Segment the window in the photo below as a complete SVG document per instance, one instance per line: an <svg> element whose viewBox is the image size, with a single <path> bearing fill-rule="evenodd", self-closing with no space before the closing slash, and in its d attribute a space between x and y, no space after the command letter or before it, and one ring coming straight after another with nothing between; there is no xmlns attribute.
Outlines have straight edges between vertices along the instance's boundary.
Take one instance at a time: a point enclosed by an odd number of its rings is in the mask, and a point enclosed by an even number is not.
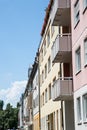
<svg viewBox="0 0 87 130"><path fill-rule="evenodd" d="M44 71L42 71L42 82L44 82Z"/></svg>
<svg viewBox="0 0 87 130"><path fill-rule="evenodd" d="M47 101L47 88L45 91L45 104Z"/></svg>
<svg viewBox="0 0 87 130"><path fill-rule="evenodd" d="M52 37L55 31L54 26L51 26L51 35Z"/></svg>
<svg viewBox="0 0 87 130"><path fill-rule="evenodd" d="M51 68L51 60L49 56L48 61L48 72L50 72Z"/></svg>
<svg viewBox="0 0 87 130"><path fill-rule="evenodd" d="M56 78L55 76L53 80L52 91L52 96L54 99L55 95L55 88Z"/></svg>
<svg viewBox="0 0 87 130"><path fill-rule="evenodd" d="M44 105L44 92L42 95L42 105Z"/></svg>
<svg viewBox="0 0 87 130"><path fill-rule="evenodd" d="M44 56L46 53L46 39L44 42Z"/></svg>
<svg viewBox="0 0 87 130"><path fill-rule="evenodd" d="M81 53L80 46L76 51L75 55L76 57L76 73L78 73L81 69Z"/></svg>
<svg viewBox="0 0 87 130"><path fill-rule="evenodd" d="M84 62L86 66L87 64L87 37L84 41Z"/></svg>
<svg viewBox="0 0 87 130"><path fill-rule="evenodd" d="M83 9L84 11L87 7L87 0L83 0Z"/></svg>
<svg viewBox="0 0 87 130"><path fill-rule="evenodd" d="M45 79L47 76L47 63L45 66Z"/></svg>
<svg viewBox="0 0 87 130"><path fill-rule="evenodd" d="M74 19L75 27L77 25L80 19L80 15L79 4L79 0L77 0L74 6Z"/></svg>
<svg viewBox="0 0 87 130"><path fill-rule="evenodd" d="M49 47L50 41L50 31L48 31L47 38L47 43Z"/></svg>
<svg viewBox="0 0 87 130"><path fill-rule="evenodd" d="M56 81L56 76L53 80L53 85L54 85Z"/></svg>
<svg viewBox="0 0 87 130"><path fill-rule="evenodd" d="M87 94L83 95L83 117L84 121L87 121Z"/></svg>
<svg viewBox="0 0 87 130"><path fill-rule="evenodd" d="M79 124L81 121L81 102L80 98L81 97L77 98L77 120Z"/></svg>
<svg viewBox="0 0 87 130"><path fill-rule="evenodd" d="M41 50L41 63L43 60L43 47Z"/></svg>
<svg viewBox="0 0 87 130"><path fill-rule="evenodd" d="M42 83L42 75L40 73L40 87Z"/></svg>
<svg viewBox="0 0 87 130"><path fill-rule="evenodd" d="M49 101L51 98L51 84L49 84Z"/></svg>
<svg viewBox="0 0 87 130"><path fill-rule="evenodd" d="M36 84L38 87L38 74L36 77Z"/></svg>

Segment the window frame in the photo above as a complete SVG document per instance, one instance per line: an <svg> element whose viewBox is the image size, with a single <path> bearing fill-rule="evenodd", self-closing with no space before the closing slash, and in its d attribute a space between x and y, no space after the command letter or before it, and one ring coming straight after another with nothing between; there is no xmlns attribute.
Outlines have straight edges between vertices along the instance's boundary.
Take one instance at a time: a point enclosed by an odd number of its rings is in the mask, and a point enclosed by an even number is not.
<svg viewBox="0 0 87 130"><path fill-rule="evenodd" d="M46 40L44 40L44 57L46 54Z"/></svg>
<svg viewBox="0 0 87 130"><path fill-rule="evenodd" d="M52 96L52 92L51 83L49 85L49 100L50 100Z"/></svg>
<svg viewBox="0 0 87 130"><path fill-rule="evenodd" d="M47 64L45 64L45 80L47 76Z"/></svg>
<svg viewBox="0 0 87 130"><path fill-rule="evenodd" d="M75 4L74 5L74 30L78 24L80 20L80 11L79 4L79 0L76 0Z"/></svg>
<svg viewBox="0 0 87 130"><path fill-rule="evenodd" d="M78 124L81 124L82 120L82 119L81 106L81 97L79 97L76 99L77 109L77 120Z"/></svg>
<svg viewBox="0 0 87 130"><path fill-rule="evenodd" d="M45 103L47 103L48 97L47 93L48 94L47 92L47 87L45 90Z"/></svg>
<svg viewBox="0 0 87 130"><path fill-rule="evenodd" d="M76 49L75 54L75 60L76 70L76 74L78 74L81 70L81 47L80 46Z"/></svg>
<svg viewBox="0 0 87 130"><path fill-rule="evenodd" d="M87 42L87 36L84 40L84 66L87 66L87 59L86 61L87 57L87 48L86 50Z"/></svg>
<svg viewBox="0 0 87 130"><path fill-rule="evenodd" d="M83 0L83 15L87 9L87 0ZM85 4L85 2L86 2L86 3Z"/></svg>
<svg viewBox="0 0 87 130"><path fill-rule="evenodd" d="M87 97L87 93L86 93L82 96L83 104L83 122L87 122ZM86 100L85 102L85 98L86 96ZM84 104L85 103L86 101L86 104Z"/></svg>
<svg viewBox="0 0 87 130"><path fill-rule="evenodd" d="M48 62L48 74L50 72L51 68L51 57L49 55Z"/></svg>
<svg viewBox="0 0 87 130"><path fill-rule="evenodd" d="M48 30L47 37L47 47L49 47L50 43L50 30Z"/></svg>
<svg viewBox="0 0 87 130"><path fill-rule="evenodd" d="M42 84L44 81L44 70L42 70Z"/></svg>

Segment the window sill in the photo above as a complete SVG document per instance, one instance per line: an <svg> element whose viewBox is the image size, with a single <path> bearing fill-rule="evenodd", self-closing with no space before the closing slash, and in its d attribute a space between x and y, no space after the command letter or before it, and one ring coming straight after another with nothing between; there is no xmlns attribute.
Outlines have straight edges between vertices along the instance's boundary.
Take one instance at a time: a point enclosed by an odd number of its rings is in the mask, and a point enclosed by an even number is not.
<svg viewBox="0 0 87 130"><path fill-rule="evenodd" d="M80 21L79 19L78 22L75 24L74 29L76 28Z"/></svg>
<svg viewBox="0 0 87 130"><path fill-rule="evenodd" d="M78 122L77 125L82 125L82 122Z"/></svg>
<svg viewBox="0 0 87 130"><path fill-rule="evenodd" d="M85 69L87 66L87 62L84 66Z"/></svg>
<svg viewBox="0 0 87 130"><path fill-rule="evenodd" d="M80 69L75 75L77 76L81 71Z"/></svg>
<svg viewBox="0 0 87 130"><path fill-rule="evenodd" d="M87 121L84 121L83 124L87 124Z"/></svg>
<svg viewBox="0 0 87 130"><path fill-rule="evenodd" d="M87 9L87 6L86 6L83 11L83 15L86 11Z"/></svg>

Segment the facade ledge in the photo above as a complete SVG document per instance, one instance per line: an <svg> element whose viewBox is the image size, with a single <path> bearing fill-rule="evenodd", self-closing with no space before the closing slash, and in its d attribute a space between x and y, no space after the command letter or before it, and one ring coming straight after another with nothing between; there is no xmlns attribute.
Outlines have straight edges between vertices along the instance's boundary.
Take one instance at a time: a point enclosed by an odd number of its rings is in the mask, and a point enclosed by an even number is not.
<svg viewBox="0 0 87 130"><path fill-rule="evenodd" d="M76 124L81 125L82 125L82 122L79 122Z"/></svg>
<svg viewBox="0 0 87 130"><path fill-rule="evenodd" d="M86 11L87 9L87 6L86 6L83 11L83 15Z"/></svg>
<svg viewBox="0 0 87 130"><path fill-rule="evenodd" d="M78 25L80 21L79 19L78 21L75 25L74 28L75 30Z"/></svg>
<svg viewBox="0 0 87 130"><path fill-rule="evenodd" d="M87 121L84 121L83 124L87 124Z"/></svg>
<svg viewBox="0 0 87 130"><path fill-rule="evenodd" d="M81 71L80 69L79 71L77 71L75 75L77 76Z"/></svg>

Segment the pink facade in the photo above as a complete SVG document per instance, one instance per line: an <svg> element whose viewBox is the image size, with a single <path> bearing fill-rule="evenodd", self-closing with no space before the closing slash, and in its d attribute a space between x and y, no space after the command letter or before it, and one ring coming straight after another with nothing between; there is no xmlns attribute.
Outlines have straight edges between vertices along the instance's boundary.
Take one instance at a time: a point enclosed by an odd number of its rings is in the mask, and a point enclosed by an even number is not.
<svg viewBox="0 0 87 130"><path fill-rule="evenodd" d="M72 52L73 68L73 80L74 96L74 107L75 123L75 130L87 130L87 0L72 0L71 3L71 19L72 35Z"/></svg>
<svg viewBox="0 0 87 130"><path fill-rule="evenodd" d="M75 20L74 14L75 16L74 6L76 2L76 0L72 0L71 3L71 17L72 21L71 19L72 23L72 55L73 59L72 57L73 61L73 75L74 87L74 91L75 91L82 87L86 84L87 84L87 68L85 67L84 58L84 41L87 36L87 10L84 10L84 3L83 1L85 0L80 0L78 1L79 5L79 21L77 25L76 26L75 28L74 18ZM81 50L81 68L80 73L79 71L77 75L76 66L76 59L75 52L78 48L79 46Z"/></svg>

